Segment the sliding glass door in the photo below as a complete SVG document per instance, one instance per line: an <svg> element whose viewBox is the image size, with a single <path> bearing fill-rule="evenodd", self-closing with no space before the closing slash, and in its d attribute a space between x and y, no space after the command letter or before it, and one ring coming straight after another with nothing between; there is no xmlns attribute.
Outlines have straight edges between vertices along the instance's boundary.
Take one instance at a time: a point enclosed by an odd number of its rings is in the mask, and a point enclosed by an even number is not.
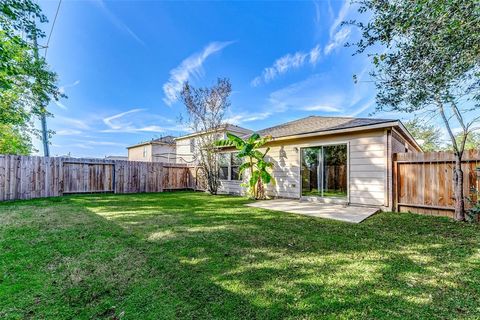
<svg viewBox="0 0 480 320"><path fill-rule="evenodd" d="M301 148L301 170L302 196L312 196L329 197L346 198L347 194L347 144L334 145Z"/></svg>

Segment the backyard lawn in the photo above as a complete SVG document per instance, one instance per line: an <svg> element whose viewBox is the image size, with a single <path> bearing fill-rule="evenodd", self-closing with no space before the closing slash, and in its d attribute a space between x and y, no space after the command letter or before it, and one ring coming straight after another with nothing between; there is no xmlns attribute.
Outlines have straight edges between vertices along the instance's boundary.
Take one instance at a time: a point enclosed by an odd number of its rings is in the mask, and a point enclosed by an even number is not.
<svg viewBox="0 0 480 320"><path fill-rule="evenodd" d="M336 319L406 319L480 319L480 226L454 222L448 219L407 214L380 213L358 225L246 207L247 199L188 192L127 195L91 195L12 202L0 204L0 319L34 318L49 319L61 318L90 319L171 319L176 318L199 319L276 319L280 318L299 319L327 318Z"/></svg>

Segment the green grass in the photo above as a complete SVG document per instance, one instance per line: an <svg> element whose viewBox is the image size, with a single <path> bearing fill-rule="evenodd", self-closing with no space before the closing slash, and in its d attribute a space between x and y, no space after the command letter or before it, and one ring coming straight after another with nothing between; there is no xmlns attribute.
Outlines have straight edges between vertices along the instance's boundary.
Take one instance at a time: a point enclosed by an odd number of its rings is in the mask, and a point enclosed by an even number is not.
<svg viewBox="0 0 480 320"><path fill-rule="evenodd" d="M187 192L157 194L72 196L60 198L13 202L0 204L0 319L67 319L169 319L176 318L199 319L311 319L315 318L340 319L480 319L480 226L460 223L443 218L404 214L380 213L358 225L245 207L246 199Z"/></svg>
<svg viewBox="0 0 480 320"><path fill-rule="evenodd" d="M346 191L341 191L332 189L328 189L323 191L323 197L347 197L347 195ZM322 196L321 192L320 191L316 189L313 189L309 191L303 191L302 194L304 196Z"/></svg>

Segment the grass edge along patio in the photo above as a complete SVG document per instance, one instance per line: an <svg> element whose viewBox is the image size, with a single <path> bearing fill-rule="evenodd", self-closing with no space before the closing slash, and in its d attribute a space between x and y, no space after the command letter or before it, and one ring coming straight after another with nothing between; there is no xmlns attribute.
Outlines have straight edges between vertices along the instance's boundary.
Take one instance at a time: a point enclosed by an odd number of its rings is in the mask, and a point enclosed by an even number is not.
<svg viewBox="0 0 480 320"><path fill-rule="evenodd" d="M422 149L399 120L364 118L311 116L257 131L262 136L272 135L273 140L264 147L271 147L267 158L274 163L273 173L276 183L267 187L267 196L278 198L302 199L378 207L383 210L393 210L392 158L394 153L403 152L418 152ZM148 161L169 161L179 163L194 163L195 138L202 133L193 133L175 138L167 137L148 143L129 147L129 160ZM224 148L223 152L225 160L221 169L223 174L219 192L226 194L246 194L236 170L239 166L231 155L236 150ZM218 131L219 138L224 138L227 131L239 136L251 135L251 130L237 126L227 124Z"/></svg>

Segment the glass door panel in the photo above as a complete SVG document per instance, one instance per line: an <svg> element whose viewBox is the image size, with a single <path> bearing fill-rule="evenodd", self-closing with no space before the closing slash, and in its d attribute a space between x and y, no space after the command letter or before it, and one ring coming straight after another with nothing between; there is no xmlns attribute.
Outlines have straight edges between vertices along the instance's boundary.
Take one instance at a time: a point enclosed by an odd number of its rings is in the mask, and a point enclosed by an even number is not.
<svg viewBox="0 0 480 320"><path fill-rule="evenodd" d="M347 197L347 145L343 144L344 145L339 145L323 146L323 197Z"/></svg>
<svg viewBox="0 0 480 320"><path fill-rule="evenodd" d="M301 167L302 189L302 196L321 196L322 186L321 166L322 154L322 147L314 147L310 148L301 148Z"/></svg>
<svg viewBox="0 0 480 320"><path fill-rule="evenodd" d="M342 198L347 196L347 144L336 145L302 148L301 151L301 176L302 196L338 197Z"/></svg>

